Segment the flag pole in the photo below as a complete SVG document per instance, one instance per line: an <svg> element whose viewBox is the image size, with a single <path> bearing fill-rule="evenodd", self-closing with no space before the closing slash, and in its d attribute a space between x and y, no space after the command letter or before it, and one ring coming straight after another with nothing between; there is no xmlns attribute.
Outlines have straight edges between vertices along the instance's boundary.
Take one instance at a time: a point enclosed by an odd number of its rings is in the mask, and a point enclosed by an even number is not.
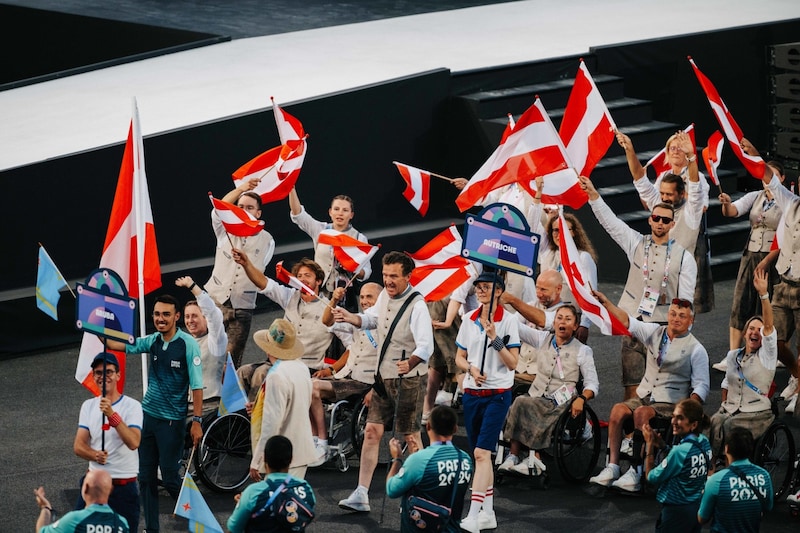
<svg viewBox="0 0 800 533"><path fill-rule="evenodd" d="M133 141L132 145L133 155L133 171L134 217L137 239L137 247L136 251L137 257L138 294L140 337L146 335L145 319L144 278L144 255L145 233L144 223L142 214L143 210L141 195L141 181L143 177L143 146L139 121L138 107L136 97L132 97L133 119ZM147 391L148 382L147 369L147 354L141 353L142 367L142 376L143 396Z"/></svg>
<svg viewBox="0 0 800 533"><path fill-rule="evenodd" d="M38 245L42 248L44 252L50 260L50 262L54 267L59 276L61 277L74 299L77 300L77 296L66 281L66 279L61 272L44 247L41 242L38 242Z"/></svg>
<svg viewBox="0 0 800 533"><path fill-rule="evenodd" d="M452 183L452 182L456 180L454 178L450 178L440 174L425 170L421 171L424 172L430 175L431 176L439 178L447 181ZM393 164L397 165L401 165L408 166L406 165L397 161L393 161Z"/></svg>
<svg viewBox="0 0 800 533"><path fill-rule="evenodd" d="M260 174L257 178L259 182L270 172L281 162L286 162L286 160L282 160L279 155L278 161L269 167ZM297 152L301 145L302 144L298 144L297 146L290 151L287 155L287 159L288 159ZM300 140L305 140L309 135L307 134Z"/></svg>

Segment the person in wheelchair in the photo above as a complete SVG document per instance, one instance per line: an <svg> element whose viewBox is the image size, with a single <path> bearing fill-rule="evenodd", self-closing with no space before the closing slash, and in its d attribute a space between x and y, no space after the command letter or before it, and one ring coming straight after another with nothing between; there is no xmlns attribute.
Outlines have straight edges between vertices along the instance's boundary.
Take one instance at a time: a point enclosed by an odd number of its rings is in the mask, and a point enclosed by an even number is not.
<svg viewBox="0 0 800 533"><path fill-rule="evenodd" d="M536 330L520 325L520 338L539 350L538 372L526 395L519 396L514 401L507 415L503 435L510 443L510 453L497 470L504 472L512 471L526 475L532 472L527 463L520 460L523 450L531 450L534 455L531 459L535 470L542 472L545 468L539 457L539 450L549 447L556 423L564 412L569 409L573 417L579 417L587 401L596 396L599 390L599 382L591 348L582 343L574 336L580 325L580 313L572 304L563 304L556 310L553 325L553 332ZM580 392L576 389L582 377L584 386Z"/></svg>
<svg viewBox="0 0 800 533"><path fill-rule="evenodd" d="M365 394L369 391L374 381L378 353L377 351L376 330L358 330L349 324L341 323L334 326L334 318L330 307L326 307L321 318L323 325L337 329L345 329L353 338L353 342L339 359L332 365L317 371L312 376L312 384L313 388L311 406L312 431L317 440L317 447L324 451L317 461L310 463L309 467L319 466L331 459L331 453L328 447L328 429L326 423L324 401L341 401L353 396ZM362 311L368 309L374 305L382 289L378 283L368 282L362 286L359 295L359 301ZM332 306L336 306L345 295L345 288L337 287L333 292L331 299Z"/></svg>
<svg viewBox="0 0 800 533"><path fill-rule="evenodd" d="M667 326L637 320L614 304L601 292L592 291L598 301L630 331L631 335L643 343L647 351L646 365L643 378L636 390L636 397L614 405L610 413L608 431L609 463L599 474L591 478L589 482L607 487L611 486L629 492L638 492L641 488L641 472L642 462L640 442L635 431L634 451L629 470L621 477L619 463L624 424L632 417L634 428L639 429L658 415L665 417L671 416L676 403L690 396L701 403L707 397L710 387L708 353L690 331L694 318L693 302L676 297L672 300L667 313Z"/></svg>
<svg viewBox="0 0 800 533"><path fill-rule="evenodd" d="M701 432L707 428L710 422L700 402L691 397L678 402L673 411L671 421L673 440L678 443L671 447L667 456L657 467L655 464L656 450L667 447L663 439L647 422L641 428L646 443L645 464L645 473L648 483L658 487L656 498L662 505L661 512L656 524L656 532L671 532L700 533L701 526L697 519L698 512L710 465L712 452L709 441Z"/></svg>
<svg viewBox="0 0 800 533"><path fill-rule="evenodd" d="M722 390L722 404L718 412L712 416L709 437L714 455L714 466L721 462L724 466L724 444L726 435L733 427L742 427L750 430L755 438L761 436L775 419L768 393L775 374L778 356L777 345L777 333L773 323L773 315L768 290L768 274L763 271L755 271L753 283L761 301L762 315L750 318L744 326L744 346L737 350L729 351L726 358L727 370L721 386Z"/></svg>

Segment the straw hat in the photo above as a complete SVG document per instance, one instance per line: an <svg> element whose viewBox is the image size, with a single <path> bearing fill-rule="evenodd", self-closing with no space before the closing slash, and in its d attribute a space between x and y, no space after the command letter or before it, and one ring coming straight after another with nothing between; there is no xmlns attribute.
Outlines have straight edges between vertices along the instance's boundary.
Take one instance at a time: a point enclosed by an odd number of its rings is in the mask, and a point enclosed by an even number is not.
<svg viewBox="0 0 800 533"><path fill-rule="evenodd" d="M297 339L296 330L292 323L285 319L280 318L274 320L269 329L256 331L253 338L256 344L269 355L280 360L292 360L297 359L303 355L304 351L304 347L301 341Z"/></svg>

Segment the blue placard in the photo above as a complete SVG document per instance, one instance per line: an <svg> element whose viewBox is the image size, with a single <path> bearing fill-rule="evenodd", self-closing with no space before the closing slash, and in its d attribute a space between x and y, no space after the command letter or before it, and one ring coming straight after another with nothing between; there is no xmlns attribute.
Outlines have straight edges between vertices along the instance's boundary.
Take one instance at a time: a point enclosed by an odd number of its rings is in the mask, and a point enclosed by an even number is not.
<svg viewBox="0 0 800 533"><path fill-rule="evenodd" d="M109 338L132 345L135 341L135 335L138 316L136 300L128 296L127 291L119 275L108 269L100 269L93 272L87 279L85 283L78 283L76 287L77 295L76 327L80 330L88 332L104 338Z"/></svg>
<svg viewBox="0 0 800 533"><path fill-rule="evenodd" d="M513 206L505 204L492 204L481 211L478 216L468 215L465 221L465 231L462 248L462 256L491 267L516 273L533 278L538 255L540 236L531 232L523 214Z"/></svg>

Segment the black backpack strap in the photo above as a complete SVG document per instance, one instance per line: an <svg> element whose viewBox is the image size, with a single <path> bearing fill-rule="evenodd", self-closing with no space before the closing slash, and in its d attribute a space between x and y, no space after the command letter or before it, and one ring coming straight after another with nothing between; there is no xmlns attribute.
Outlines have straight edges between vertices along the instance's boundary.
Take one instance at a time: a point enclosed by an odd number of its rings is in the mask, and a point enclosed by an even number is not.
<svg viewBox="0 0 800 533"><path fill-rule="evenodd" d="M277 489L273 491L269 498L267 500L263 507L251 514L251 518L256 518L260 516L269 509L272 504L277 497L287 486L293 479L291 475L287 475L284 481L279 485Z"/></svg>

